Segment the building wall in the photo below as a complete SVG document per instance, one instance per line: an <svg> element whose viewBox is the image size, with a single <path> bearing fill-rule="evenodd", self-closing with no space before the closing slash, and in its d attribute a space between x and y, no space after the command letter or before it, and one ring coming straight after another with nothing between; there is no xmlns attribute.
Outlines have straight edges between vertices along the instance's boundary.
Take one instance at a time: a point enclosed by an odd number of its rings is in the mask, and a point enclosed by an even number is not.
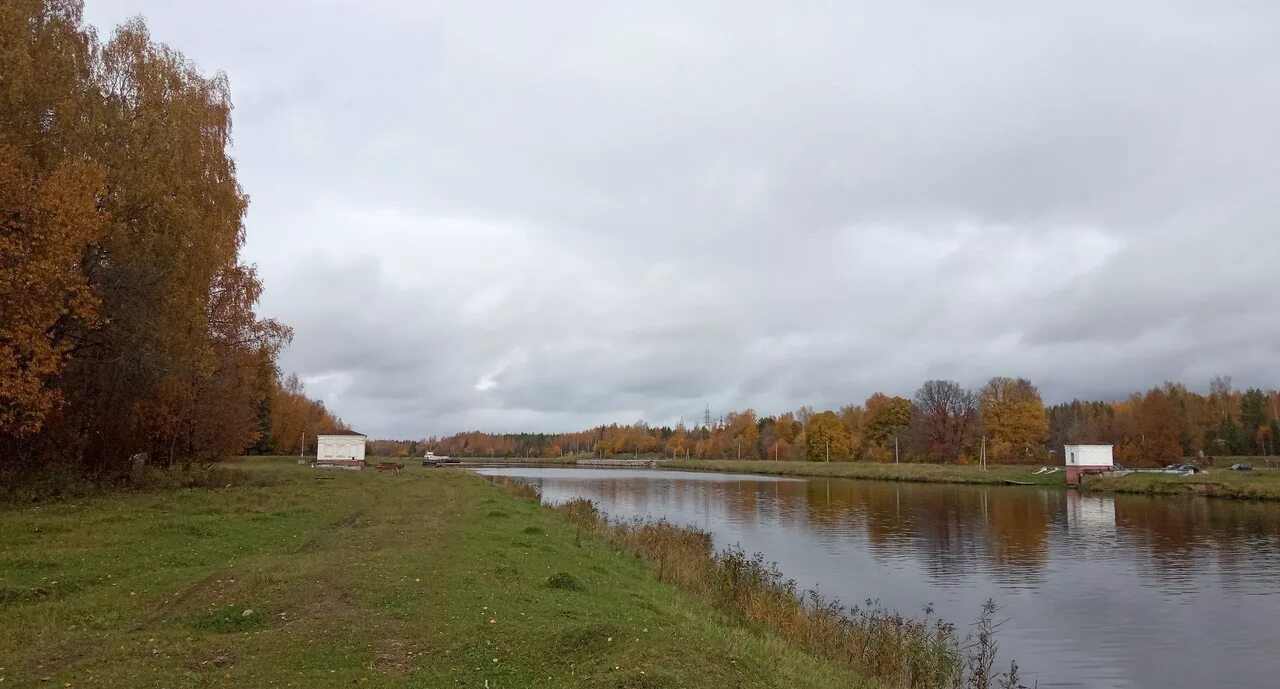
<svg viewBox="0 0 1280 689"><path fill-rule="evenodd" d="M1067 445L1062 448L1063 460L1068 466L1108 467L1115 464L1115 460L1112 456L1110 445Z"/></svg>
<svg viewBox="0 0 1280 689"><path fill-rule="evenodd" d="M365 438L361 436L337 435L320 435L318 439L317 460L336 459L352 459L363 460L365 456Z"/></svg>

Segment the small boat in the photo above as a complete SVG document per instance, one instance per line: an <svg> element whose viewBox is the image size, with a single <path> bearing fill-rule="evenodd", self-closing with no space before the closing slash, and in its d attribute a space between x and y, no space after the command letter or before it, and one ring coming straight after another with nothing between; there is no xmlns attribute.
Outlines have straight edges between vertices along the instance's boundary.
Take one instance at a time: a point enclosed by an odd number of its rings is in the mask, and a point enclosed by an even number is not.
<svg viewBox="0 0 1280 689"><path fill-rule="evenodd" d="M425 455L422 462L422 466L427 467L436 467L444 465L456 465L461 463L460 460L446 456L440 455L436 455L429 450Z"/></svg>
<svg viewBox="0 0 1280 689"><path fill-rule="evenodd" d="M1004 479L1004 485L1019 486L1031 486L1035 484L1028 482L1020 481L1009 479Z"/></svg>

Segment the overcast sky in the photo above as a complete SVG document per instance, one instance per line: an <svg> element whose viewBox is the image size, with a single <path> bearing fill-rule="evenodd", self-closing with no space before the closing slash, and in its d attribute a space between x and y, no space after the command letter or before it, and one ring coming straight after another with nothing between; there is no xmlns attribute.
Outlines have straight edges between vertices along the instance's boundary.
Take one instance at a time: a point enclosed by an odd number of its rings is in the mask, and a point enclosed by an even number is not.
<svg viewBox="0 0 1280 689"><path fill-rule="evenodd" d="M976 387L993 375L1029 376L1052 403L1077 396L1110 399L1175 378L1202 389L1214 374L1231 374L1238 385L1280 385L1280 40L1280 3L1264 0L749 2L535 2L87 0L86 18L103 32L135 13L147 16L154 38L177 47L206 71L227 71L235 104L234 155L251 202L245 260L257 264L266 286L260 311L295 327L281 364L355 428L373 436L415 437L466 430L568 430L611 421L667 423L750 406L763 413L860 401L873 391L910 395L926 378L951 378Z"/></svg>

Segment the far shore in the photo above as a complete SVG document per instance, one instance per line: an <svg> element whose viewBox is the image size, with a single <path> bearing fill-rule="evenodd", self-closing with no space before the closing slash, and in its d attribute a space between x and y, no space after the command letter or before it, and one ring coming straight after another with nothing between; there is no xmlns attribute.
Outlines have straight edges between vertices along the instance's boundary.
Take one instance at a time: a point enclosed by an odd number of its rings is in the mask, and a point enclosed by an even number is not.
<svg viewBox="0 0 1280 689"><path fill-rule="evenodd" d="M911 482L992 485L1002 485L1010 481L1043 486L1065 486L1064 472L1036 473L1042 467L1026 465L989 465L985 468L972 465L951 465L920 463L828 462L749 460L722 460L679 459L661 461L659 466L675 469L794 476L839 478Z"/></svg>
<svg viewBox="0 0 1280 689"><path fill-rule="evenodd" d="M1029 485L1041 487L1067 488L1062 470L1040 473L1041 465L950 465L927 463L820 462L798 461L687 459L662 459L654 455L640 455L640 459L652 459L663 469L740 473L820 478L838 478L925 483L942 483L976 485ZM1141 472L1118 476L1089 477L1081 487L1083 491L1133 494L1198 496L1235 499L1280 501L1280 469L1264 468L1238 472L1225 467L1213 467L1202 474L1188 475ZM579 459L596 459L595 455L582 454L552 458L513 457L459 457L465 463L574 465ZM633 455L623 455L618 459L630 459Z"/></svg>

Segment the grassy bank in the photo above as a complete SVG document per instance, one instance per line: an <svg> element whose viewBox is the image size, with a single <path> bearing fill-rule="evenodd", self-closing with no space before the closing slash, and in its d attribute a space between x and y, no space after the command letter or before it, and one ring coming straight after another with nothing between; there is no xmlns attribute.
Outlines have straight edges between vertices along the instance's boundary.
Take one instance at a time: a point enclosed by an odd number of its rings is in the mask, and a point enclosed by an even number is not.
<svg viewBox="0 0 1280 689"><path fill-rule="evenodd" d="M657 578L649 565L599 537L587 535L532 502L518 499L463 471L410 467L404 474L311 470L282 459L237 461L253 478L243 487L124 494L0 508L0 618L0 674L4 686L141 687L343 686L428 687L853 687L875 685L840 665L801 652L778 635L734 617Z"/></svg>
<svg viewBox="0 0 1280 689"><path fill-rule="evenodd" d="M947 465L914 463L888 464L861 462L817 462L702 460L665 460L661 463L664 468L707 471L751 473L790 476L825 477L912 482L949 483L999 485L1008 480L1018 481L1048 486L1066 486L1063 472L1046 475L1032 475L1041 467L1018 465L991 465L985 469L970 465Z"/></svg>
<svg viewBox="0 0 1280 689"><path fill-rule="evenodd" d="M1216 468L1204 473L1184 476L1171 474L1140 472L1117 477L1087 477L1083 487L1089 491L1161 495L1184 495L1253 500L1280 500L1280 469L1257 469L1245 472L1231 471L1227 469Z"/></svg>
<svg viewBox="0 0 1280 689"><path fill-rule="evenodd" d="M587 534L601 538L647 561L661 581L673 583L710 605L763 626L811 654L843 664L858 673L904 689L930 689L951 687L1021 689L1016 664L1006 672L995 671L994 602L984 607L973 632L962 637L952 625L929 615L914 619L874 607L849 609L812 591L802 591L762 555L749 556L736 546L713 552L711 535L694 527L679 526L660 520L619 521L606 518L590 500L578 499L553 507L555 513ZM517 495L537 500L537 488L502 476L489 479Z"/></svg>
<svg viewBox="0 0 1280 689"><path fill-rule="evenodd" d="M914 482L1000 485L1009 480L1044 486L1066 487L1064 473L1033 475L1039 467L1016 465L991 465L984 469L970 465L906 464L887 464L856 462L795 462L708 460L665 460L661 463L664 468L691 470L763 474L804 477L832 477L856 479ZM1206 473L1186 476L1158 473L1136 473L1118 477L1087 477L1084 488L1091 491L1161 495L1191 495L1235 499L1280 500L1280 469L1264 468L1246 472L1237 472L1215 467Z"/></svg>

